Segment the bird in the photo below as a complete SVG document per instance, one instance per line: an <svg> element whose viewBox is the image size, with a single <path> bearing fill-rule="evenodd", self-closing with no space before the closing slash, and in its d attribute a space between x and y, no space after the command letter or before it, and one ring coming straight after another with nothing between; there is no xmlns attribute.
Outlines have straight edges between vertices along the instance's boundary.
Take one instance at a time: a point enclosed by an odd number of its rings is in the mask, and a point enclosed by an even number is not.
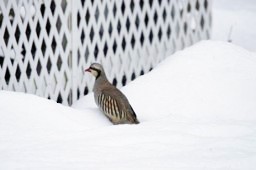
<svg viewBox="0 0 256 170"><path fill-rule="evenodd" d="M98 63L92 63L89 68L85 69L85 72L88 72L92 74L95 78L95 82L93 87L94 97L95 102L99 108L104 114L114 125L121 124L138 124L140 123L137 118L136 114L129 102L126 96L117 88L109 82L107 78L104 70L102 65Z"/></svg>

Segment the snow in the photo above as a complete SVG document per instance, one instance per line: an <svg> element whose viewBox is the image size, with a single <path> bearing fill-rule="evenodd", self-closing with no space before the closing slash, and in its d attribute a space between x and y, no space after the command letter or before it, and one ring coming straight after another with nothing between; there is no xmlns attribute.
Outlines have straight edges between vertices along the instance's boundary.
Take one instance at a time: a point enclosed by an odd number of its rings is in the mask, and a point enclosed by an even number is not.
<svg viewBox="0 0 256 170"><path fill-rule="evenodd" d="M49 100L32 95L14 92L0 91L0 169L62 169L176 169L180 170L229 169L254 169L256 165L256 66L256 55L234 44L216 41L203 41L170 56L149 73L137 79L121 89L125 93L137 114L140 125L112 125L100 112L95 105L92 94L84 97L71 107L67 107ZM88 73L83 76L90 76Z"/></svg>
<svg viewBox="0 0 256 170"><path fill-rule="evenodd" d="M226 41L231 40L235 44L239 45L251 51L256 52L256 18L255 20L256 14L256 0L213 0L213 17L212 40L219 40Z"/></svg>

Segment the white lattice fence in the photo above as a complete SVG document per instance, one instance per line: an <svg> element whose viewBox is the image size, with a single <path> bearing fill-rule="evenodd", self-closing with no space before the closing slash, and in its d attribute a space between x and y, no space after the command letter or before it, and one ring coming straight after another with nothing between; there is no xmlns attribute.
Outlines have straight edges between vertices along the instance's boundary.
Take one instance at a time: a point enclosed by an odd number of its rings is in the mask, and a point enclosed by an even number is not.
<svg viewBox="0 0 256 170"><path fill-rule="evenodd" d="M65 0L22 0L18 1L14 0L5 0L0 2L0 88L4 89L34 93L38 95L53 99L64 104L70 104L78 99L78 98L92 90L93 80L91 76L84 74L84 69L89 66L92 62L99 62L103 64L110 80L119 87L152 69L158 63L167 55L192 44L202 39L207 39L209 36L211 21L211 0L90 0L69 1Z"/></svg>

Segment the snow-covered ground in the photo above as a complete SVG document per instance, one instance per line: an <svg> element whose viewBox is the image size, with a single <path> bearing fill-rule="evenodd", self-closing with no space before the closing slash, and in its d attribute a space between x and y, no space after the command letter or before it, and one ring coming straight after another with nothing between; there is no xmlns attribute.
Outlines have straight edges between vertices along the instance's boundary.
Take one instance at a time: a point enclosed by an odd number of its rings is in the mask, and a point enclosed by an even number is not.
<svg viewBox="0 0 256 170"><path fill-rule="evenodd" d="M243 47L251 51L256 52L256 0L213 0L213 17L212 40L221 40L226 41L230 40L234 43Z"/></svg>
<svg viewBox="0 0 256 170"><path fill-rule="evenodd" d="M3 91L0 92L0 169L6 170L15 169L61 169L170 169L181 170L237 169L241 170L255 169L256 163L256 55L242 48L229 43L210 41L204 41L170 56L151 72L135 80L122 89L129 99L136 112L141 123L137 125L112 125L98 110L91 95L84 97L70 108L42 98L27 94ZM92 76L88 73L83 76Z"/></svg>

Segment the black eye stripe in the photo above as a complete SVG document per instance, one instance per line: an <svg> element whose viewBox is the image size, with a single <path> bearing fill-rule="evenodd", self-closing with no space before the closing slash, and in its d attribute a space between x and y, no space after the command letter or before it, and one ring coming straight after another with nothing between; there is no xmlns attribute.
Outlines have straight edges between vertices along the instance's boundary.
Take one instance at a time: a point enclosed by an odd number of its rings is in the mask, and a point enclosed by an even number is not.
<svg viewBox="0 0 256 170"><path fill-rule="evenodd" d="M90 69L98 72L101 70L91 67L90 68Z"/></svg>
<svg viewBox="0 0 256 170"><path fill-rule="evenodd" d="M96 71L97 73L97 75L96 79L100 76L101 72L101 70L91 67L90 68L90 69Z"/></svg>

